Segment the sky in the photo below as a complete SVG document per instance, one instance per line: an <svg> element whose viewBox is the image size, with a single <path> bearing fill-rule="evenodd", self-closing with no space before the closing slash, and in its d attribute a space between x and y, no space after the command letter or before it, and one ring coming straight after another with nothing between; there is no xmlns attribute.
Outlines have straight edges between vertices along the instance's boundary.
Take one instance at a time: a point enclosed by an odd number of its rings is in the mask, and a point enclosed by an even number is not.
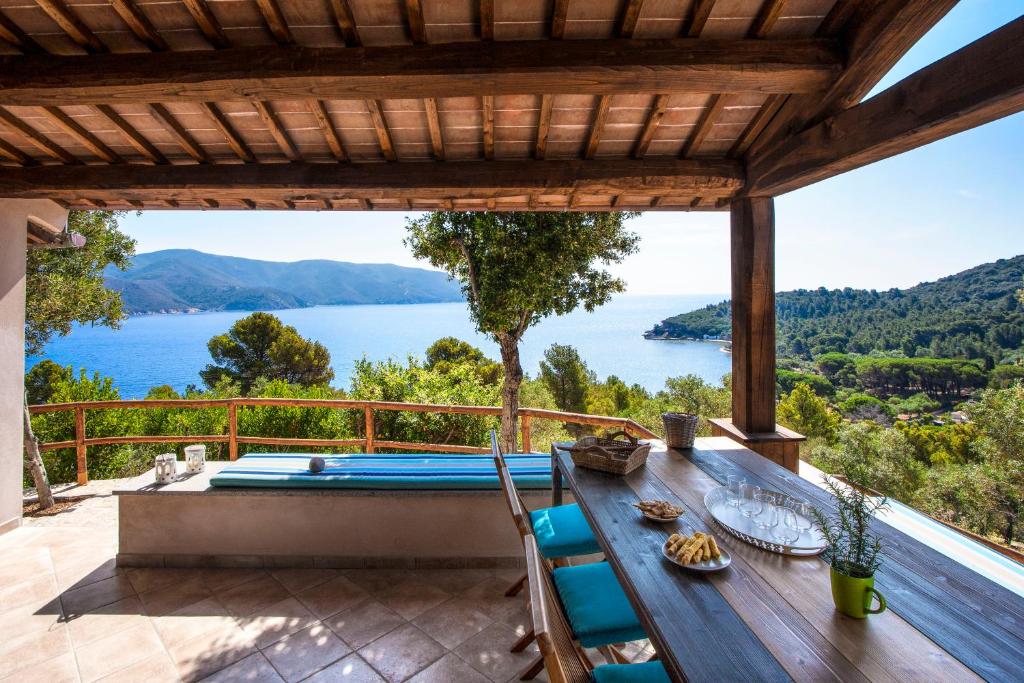
<svg viewBox="0 0 1024 683"><path fill-rule="evenodd" d="M1024 112L779 197L776 201L776 289L830 287L887 288L911 286L994 260L1024 253L1024 215L1020 202L1024 182ZM262 211L156 211L125 216L121 227L138 240L139 253L171 248L192 248L211 253L280 261L320 258L367 263L391 263L427 267L412 258L402 243L406 220L417 215L392 212L296 212ZM627 224L641 236L640 250L612 270L626 281L629 294L697 294L729 291L728 213L649 212ZM1024 14L1024 0L963 0L893 68L869 96Z"/></svg>

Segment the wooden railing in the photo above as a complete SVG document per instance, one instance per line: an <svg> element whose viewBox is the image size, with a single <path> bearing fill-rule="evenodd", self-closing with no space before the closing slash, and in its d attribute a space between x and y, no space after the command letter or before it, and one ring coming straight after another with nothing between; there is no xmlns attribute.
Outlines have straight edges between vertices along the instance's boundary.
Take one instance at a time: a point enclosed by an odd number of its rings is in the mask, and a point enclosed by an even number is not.
<svg viewBox="0 0 1024 683"><path fill-rule="evenodd" d="M502 409L496 406L445 405L337 399L233 398L229 399L181 399L90 401L35 405L30 407L31 415L73 411L75 418L75 439L68 441L41 443L40 450L75 449L78 484L88 483L88 446L157 443L227 443L229 459L237 460L239 444L303 447L346 447L361 446L366 453L374 453L378 448L451 453L487 453L490 449L463 445L409 442L377 439L375 424L375 411L398 411L424 413L477 415L499 417ZM363 411L365 430L363 438L345 439L312 439L238 435L238 411L240 407L273 407L326 408ZM194 409L227 408L227 434L197 435L163 435L86 437L86 412L92 410L127 409ZM624 418L572 413L544 409L522 408L518 411L521 439L520 449L525 452L532 451L531 431L533 419L551 420L565 423L619 429L643 438L661 438L633 420Z"/></svg>

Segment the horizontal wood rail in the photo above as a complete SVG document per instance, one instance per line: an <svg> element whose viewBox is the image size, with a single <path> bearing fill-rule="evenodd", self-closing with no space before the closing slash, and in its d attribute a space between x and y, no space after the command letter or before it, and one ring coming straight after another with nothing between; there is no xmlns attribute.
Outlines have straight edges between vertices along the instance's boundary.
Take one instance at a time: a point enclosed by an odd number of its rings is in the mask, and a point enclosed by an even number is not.
<svg viewBox="0 0 1024 683"><path fill-rule="evenodd" d="M332 448L361 446L366 453L373 453L379 448L451 453L488 453L488 448L463 445L407 442L378 439L375 430L375 412L382 411L472 415L499 417L502 409L497 406L448 405L341 399L230 398L226 399L173 399L89 401L35 405L28 408L33 415L73 411L75 418L75 439L66 441L41 443L39 448L44 451L76 449L78 484L88 483L87 450L89 446L157 443L227 443L230 460L238 459L238 444ZM339 439L316 439L258 436L243 436L238 434L238 409L256 407L323 408L341 410L360 410L364 412L365 433L363 438ZM166 435L86 437L86 411L125 409L189 409L202 410L221 408L227 411L228 434L202 435ZM566 423L618 429L642 438L660 438L660 436L632 420L624 418L573 413L546 409L522 408L518 411L523 451L532 451L531 431L533 419L551 420Z"/></svg>

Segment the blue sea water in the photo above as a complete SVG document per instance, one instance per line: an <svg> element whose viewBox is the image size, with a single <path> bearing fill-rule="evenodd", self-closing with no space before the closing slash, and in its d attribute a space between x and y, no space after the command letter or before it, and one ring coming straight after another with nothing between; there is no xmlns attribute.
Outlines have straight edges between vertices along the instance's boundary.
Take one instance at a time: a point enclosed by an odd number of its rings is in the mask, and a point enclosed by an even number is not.
<svg viewBox="0 0 1024 683"><path fill-rule="evenodd" d="M536 375L544 350L554 343L569 344L577 348L589 367L602 379L611 374L653 390L663 389L665 378L692 373L717 384L730 369L730 359L716 343L644 340L642 333L666 317L723 300L724 294L661 296L622 295L594 312L577 311L565 316L548 318L527 332L521 346L522 365L528 374ZM189 384L201 384L198 373L210 360L205 343L212 337L223 332L248 312L228 312L142 316L129 318L119 330L79 325L66 337L52 341L41 357L29 359L30 365L44 358L112 377L123 398L143 398L151 386L168 384L181 391ZM428 345L442 336L455 336L471 342L496 359L500 358L497 345L475 331L464 303L404 305L332 306L273 311L287 324L295 326L301 335L321 342L330 350L338 388L347 388L354 361L365 356L372 360L423 355Z"/></svg>

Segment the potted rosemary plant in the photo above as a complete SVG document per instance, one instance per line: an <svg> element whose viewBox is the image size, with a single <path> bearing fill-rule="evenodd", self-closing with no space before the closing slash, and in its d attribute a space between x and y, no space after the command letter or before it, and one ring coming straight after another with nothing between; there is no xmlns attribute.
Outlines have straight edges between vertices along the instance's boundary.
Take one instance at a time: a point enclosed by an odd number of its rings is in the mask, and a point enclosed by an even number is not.
<svg viewBox="0 0 1024 683"><path fill-rule="evenodd" d="M832 515L826 515L816 508L813 513L828 545L826 556L831 568L831 588L836 609L850 617L862 619L869 615L883 612L886 608L885 598L874 587L874 574L881 564L881 542L869 529L870 522L879 510L887 507L887 498L869 496L863 488L844 484L830 477L825 477L826 487L836 500L836 512ZM875 609L871 607L873 597L877 597L878 605Z"/></svg>

